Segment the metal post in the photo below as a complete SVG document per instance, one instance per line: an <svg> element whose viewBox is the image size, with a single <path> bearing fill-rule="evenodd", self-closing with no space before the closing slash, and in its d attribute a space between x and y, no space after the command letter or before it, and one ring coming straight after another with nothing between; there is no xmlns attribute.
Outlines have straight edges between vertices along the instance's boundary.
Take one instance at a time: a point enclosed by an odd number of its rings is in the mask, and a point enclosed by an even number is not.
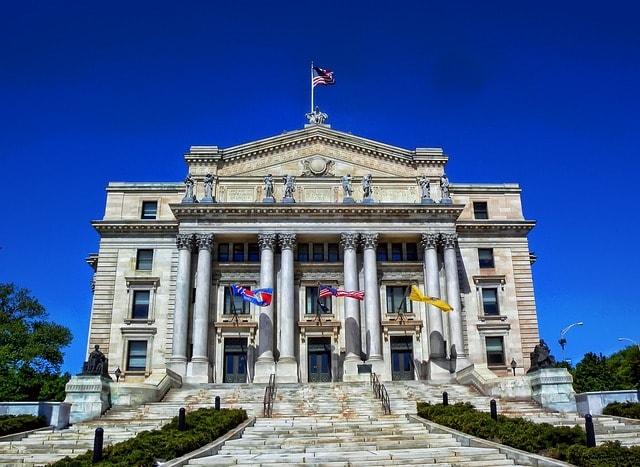
<svg viewBox="0 0 640 467"><path fill-rule="evenodd" d="M178 422L178 430L180 431L184 431L185 429L185 415L186 411L184 407L179 409Z"/></svg>
<svg viewBox="0 0 640 467"><path fill-rule="evenodd" d="M103 428L99 427L95 429L94 442L92 463L99 463L102 459L102 454L103 444L104 432Z"/></svg>
<svg viewBox="0 0 640 467"><path fill-rule="evenodd" d="M490 410L491 418L495 421L497 421L497 407L495 399L492 399L490 402Z"/></svg>
<svg viewBox="0 0 640 467"><path fill-rule="evenodd" d="M447 392L443 392L443 406L448 406L448 394Z"/></svg>
<svg viewBox="0 0 640 467"><path fill-rule="evenodd" d="M587 447L595 447L596 445L595 435L595 431L593 422L591 414L585 414L585 429L587 437Z"/></svg>
<svg viewBox="0 0 640 467"><path fill-rule="evenodd" d="M215 410L218 411L220 410L220 396L216 396L215 399Z"/></svg>

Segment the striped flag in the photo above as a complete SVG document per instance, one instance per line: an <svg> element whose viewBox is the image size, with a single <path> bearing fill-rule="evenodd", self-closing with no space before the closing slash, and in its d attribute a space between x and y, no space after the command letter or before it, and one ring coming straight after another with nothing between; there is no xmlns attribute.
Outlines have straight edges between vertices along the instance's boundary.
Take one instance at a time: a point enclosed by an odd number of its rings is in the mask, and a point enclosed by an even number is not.
<svg viewBox="0 0 640 467"><path fill-rule="evenodd" d="M445 312L453 311L453 307L443 300L436 297L428 297L423 294L415 285L412 285L411 290L409 297L410 300L428 303L440 309Z"/></svg>
<svg viewBox="0 0 640 467"><path fill-rule="evenodd" d="M335 84L335 80L333 76L333 71L324 69L317 67L312 67L316 74L312 77L312 87L319 85L331 85Z"/></svg>
<svg viewBox="0 0 640 467"><path fill-rule="evenodd" d="M232 284L232 288L234 295L242 297L242 299L258 306L267 306L271 305L273 289L271 288L257 289L253 291L240 286L236 284Z"/></svg>
<svg viewBox="0 0 640 467"><path fill-rule="evenodd" d="M328 286L320 286L319 298L331 297L331 296L351 298L359 300L364 300L364 291L349 291L338 289Z"/></svg>

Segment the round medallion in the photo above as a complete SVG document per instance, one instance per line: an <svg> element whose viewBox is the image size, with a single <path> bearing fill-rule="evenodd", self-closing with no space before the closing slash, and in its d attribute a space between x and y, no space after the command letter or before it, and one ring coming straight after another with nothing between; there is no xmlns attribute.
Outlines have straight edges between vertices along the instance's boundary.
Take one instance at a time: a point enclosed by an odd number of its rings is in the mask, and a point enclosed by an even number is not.
<svg viewBox="0 0 640 467"><path fill-rule="evenodd" d="M310 159L309 166L311 172L317 175L324 173L326 170L326 162L324 158L317 156Z"/></svg>

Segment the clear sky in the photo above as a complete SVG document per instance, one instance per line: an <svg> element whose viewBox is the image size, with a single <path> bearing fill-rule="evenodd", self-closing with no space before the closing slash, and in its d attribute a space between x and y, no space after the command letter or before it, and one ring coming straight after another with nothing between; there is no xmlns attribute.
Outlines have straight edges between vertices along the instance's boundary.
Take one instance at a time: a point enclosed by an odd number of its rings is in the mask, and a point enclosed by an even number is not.
<svg viewBox="0 0 640 467"><path fill-rule="evenodd" d="M335 71L336 86L316 87L315 102L328 116L332 128L408 149L441 146L450 157L447 172L451 183L520 183L526 219L538 221L528 240L538 259L533 268L540 332L558 359L562 357L558 340L562 328L583 320L584 324L567 332L566 357L577 363L587 351L609 355L631 343L617 341L620 336L640 341L638 306L637 190L640 92L640 4L635 1L438 1L217 1L23 0L2 2L0 9L0 195L0 282L12 282L31 291L47 309L52 320L71 328L75 338L66 352L64 370L77 374L86 356L92 273L84 258L98 251L98 236L89 221L102 218L109 181L174 182L183 181L187 171L183 156L191 145L231 146L302 128L310 105L310 62Z"/></svg>

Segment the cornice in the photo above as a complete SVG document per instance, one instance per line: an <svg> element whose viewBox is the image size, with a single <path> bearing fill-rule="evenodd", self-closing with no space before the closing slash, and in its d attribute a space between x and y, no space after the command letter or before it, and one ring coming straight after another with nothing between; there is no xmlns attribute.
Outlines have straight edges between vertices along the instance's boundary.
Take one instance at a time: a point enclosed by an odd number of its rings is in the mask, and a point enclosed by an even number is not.
<svg viewBox="0 0 640 467"><path fill-rule="evenodd" d="M536 224L536 221L518 221L512 220L488 221L485 220L481 221L464 221L456 223L456 229L458 233L481 234L485 232L488 233L497 231L510 232L514 232L526 234L532 230Z"/></svg>
<svg viewBox="0 0 640 467"><path fill-rule="evenodd" d="M171 234L178 233L178 228L179 224L177 221L139 220L127 220L117 221L100 220L96 221L92 221L91 224L100 234L137 233L152 234Z"/></svg>

